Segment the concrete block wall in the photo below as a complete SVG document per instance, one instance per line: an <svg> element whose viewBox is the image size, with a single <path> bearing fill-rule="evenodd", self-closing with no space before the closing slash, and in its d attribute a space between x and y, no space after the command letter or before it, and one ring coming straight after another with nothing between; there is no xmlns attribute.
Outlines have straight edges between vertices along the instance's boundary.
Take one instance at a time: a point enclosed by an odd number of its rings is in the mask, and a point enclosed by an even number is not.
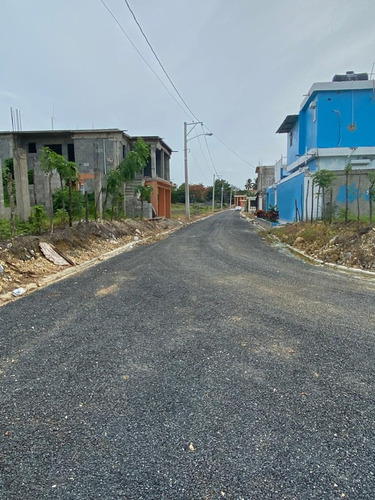
<svg viewBox="0 0 375 500"><path fill-rule="evenodd" d="M0 137L0 160L1 158L4 165L4 161L8 158L11 158L13 155L13 141L12 136L10 133L9 135Z"/></svg>

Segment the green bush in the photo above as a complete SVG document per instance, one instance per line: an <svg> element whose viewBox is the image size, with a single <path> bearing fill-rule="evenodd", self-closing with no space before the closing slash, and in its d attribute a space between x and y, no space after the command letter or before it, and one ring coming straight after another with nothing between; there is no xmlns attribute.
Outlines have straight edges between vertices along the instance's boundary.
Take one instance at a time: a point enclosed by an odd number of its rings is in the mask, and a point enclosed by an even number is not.
<svg viewBox="0 0 375 500"><path fill-rule="evenodd" d="M35 205L32 210L32 211L30 218L30 222L34 233L41 234L43 230L47 227L48 216L43 205Z"/></svg>
<svg viewBox="0 0 375 500"><path fill-rule="evenodd" d="M33 234L33 227L31 222L20 222L16 216L15 219L15 232L14 236L19 236L23 234ZM0 240L4 240L8 239L12 237L11 231L10 220L0 219Z"/></svg>
<svg viewBox="0 0 375 500"><path fill-rule="evenodd" d="M83 217L84 212L85 208L85 202L84 195L80 191L74 190L72 192L72 210L74 219L79 219ZM53 192L53 209L55 214L60 210L62 211L63 207L63 197L65 201L65 210L68 214L69 196L68 188L62 189L58 189ZM59 213L59 217L62 216L62 212Z"/></svg>

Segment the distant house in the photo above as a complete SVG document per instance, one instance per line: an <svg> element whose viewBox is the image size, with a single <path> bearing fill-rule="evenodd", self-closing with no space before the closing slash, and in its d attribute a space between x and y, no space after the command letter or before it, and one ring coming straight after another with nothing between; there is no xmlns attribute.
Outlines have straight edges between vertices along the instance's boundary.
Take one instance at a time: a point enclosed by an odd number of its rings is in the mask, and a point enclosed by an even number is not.
<svg viewBox="0 0 375 500"><path fill-rule="evenodd" d="M257 210L265 210L267 205L266 192L267 188L275 182L275 168L272 164L272 166L257 166L255 171L257 175Z"/></svg>
<svg viewBox="0 0 375 500"><path fill-rule="evenodd" d="M242 195L243 194L234 194L234 204L235 206L239 206L243 209L245 208L246 204L247 196L246 194Z"/></svg>
<svg viewBox="0 0 375 500"><path fill-rule="evenodd" d="M80 174L79 179L79 189L92 193L95 188L95 172L99 172L104 181L107 171L115 168L125 157L138 137L132 137L118 129L96 129L94 130L31 131L21 132L0 132L0 161L14 156L15 147L25 156L28 170L33 172L34 183L35 189L30 187L30 196L31 206L36 203L46 205L48 197L48 181L46 175L41 171L39 160L41 150L45 145L70 161L74 161L78 166ZM143 136L144 141L150 146L150 158L149 163L134 181L128 183L125 190L129 212L135 214L139 208L134 192L135 186L139 184L148 184L153 186L149 216L170 217L171 196L170 167L171 149L159 136ZM56 174L53 179L53 188L59 188L59 180Z"/></svg>
<svg viewBox="0 0 375 500"><path fill-rule="evenodd" d="M290 221L307 219L315 203L314 211L321 212L321 200L317 199L318 187L313 185L311 174L318 170L326 169L335 172L335 177L331 201L326 201L326 207L336 211L345 205L345 168L349 163L352 168L350 180L350 208L355 211L354 206L360 202L362 214L366 212L367 208L369 183L366 172L375 168L375 81L368 79L368 75L349 72L344 75L335 75L332 82L314 83L301 104L299 113L286 117L276 132L287 134L287 156L286 165L279 166L280 174L273 186L269 185L268 193L278 207L281 220Z"/></svg>

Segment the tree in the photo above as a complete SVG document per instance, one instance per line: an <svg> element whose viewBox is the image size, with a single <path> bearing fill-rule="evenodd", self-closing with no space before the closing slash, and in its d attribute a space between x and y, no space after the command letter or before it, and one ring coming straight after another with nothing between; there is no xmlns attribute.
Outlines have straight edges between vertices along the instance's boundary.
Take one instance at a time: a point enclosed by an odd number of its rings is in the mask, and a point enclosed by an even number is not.
<svg viewBox="0 0 375 500"><path fill-rule="evenodd" d="M71 227L73 222L72 195L72 188L78 177L79 171L76 164L67 160L61 155L53 151L48 147L43 147L40 160L42 170L48 175L49 183L50 211L50 220L51 232L53 232L53 207L52 184L52 176L55 169L58 173L60 178L60 183L62 194L63 222L65 220L65 204L64 183L68 182L69 202L69 226Z"/></svg>
<svg viewBox="0 0 375 500"><path fill-rule="evenodd" d="M52 234L53 232L53 215L54 217L53 208L52 183L52 176L54 171L57 167L58 161L56 161L56 153L52 151L49 147L44 147L40 156L40 162L42 171L48 175L49 195L49 206L50 228Z"/></svg>
<svg viewBox="0 0 375 500"><path fill-rule="evenodd" d="M328 170L323 169L315 172L312 176L314 182L318 187L318 205L319 201L320 193L322 193L322 219L325 220L326 218L326 214L325 197L326 189L331 187L335 176L333 172ZM332 213L332 206L331 211Z"/></svg>
<svg viewBox="0 0 375 500"><path fill-rule="evenodd" d="M200 183L201 184L197 184L189 185L190 198L191 197L193 201L200 203L203 203L207 201L208 188L204 186L204 185Z"/></svg>
<svg viewBox="0 0 375 500"><path fill-rule="evenodd" d="M171 197L172 204L173 203L185 203L185 185L183 182L178 188L176 187L172 190Z"/></svg>
<svg viewBox="0 0 375 500"><path fill-rule="evenodd" d="M245 189L248 191L256 190L257 189L257 185L255 181L254 183L250 177L246 182L245 185Z"/></svg>
<svg viewBox="0 0 375 500"><path fill-rule="evenodd" d="M223 191L223 202L225 203L229 203L231 190L232 190L232 186L229 183L229 182L224 179L216 179L215 182L215 200L216 202L220 202L221 198L221 194ZM212 189L210 189L209 188L208 197L211 201L212 198Z"/></svg>
<svg viewBox="0 0 375 500"><path fill-rule="evenodd" d="M105 176L106 182L106 194L104 202L104 210L106 210L107 203L109 195L111 198L111 219L113 219L114 207L117 202L119 196L119 192L122 180L120 173L118 169L114 169L109 171Z"/></svg>
<svg viewBox="0 0 375 500"><path fill-rule="evenodd" d="M141 202L141 219L143 219L143 214L144 202L146 202L150 203L151 198L151 194L153 189L153 187L151 186L140 185L135 188L134 192L137 196L138 198Z"/></svg>
<svg viewBox="0 0 375 500"><path fill-rule="evenodd" d="M134 144L133 148L126 156L122 162L118 165L117 169L120 175L121 181L125 184L130 181L134 180L137 173L141 172L148 162L150 155L150 151L149 147L140 136ZM124 209L125 207L125 198L124 200Z"/></svg>
<svg viewBox="0 0 375 500"><path fill-rule="evenodd" d="M60 186L62 194L62 214L63 212L62 221L65 226L65 199L64 182L67 177L67 161L60 155L50 150L50 155L53 156L53 160L60 179Z"/></svg>
<svg viewBox="0 0 375 500"><path fill-rule="evenodd" d="M68 183L68 188L69 218L69 226L72 227L73 221L73 183L77 182L79 174L78 168L75 162L67 161L69 162L65 162L64 171L65 178Z"/></svg>
<svg viewBox="0 0 375 500"><path fill-rule="evenodd" d="M4 201L6 205L10 205L9 191L8 187L9 175L10 174L12 181L12 194L14 198L14 202L15 201L16 191L15 193L14 171L14 165L13 158L7 158L4 162L4 164L2 168L2 178L4 193Z"/></svg>
<svg viewBox="0 0 375 500"><path fill-rule="evenodd" d="M348 215L349 209L348 211L349 203L349 176L352 170L352 166L351 163L348 163L345 168L344 170L345 174L345 223L348 223Z"/></svg>
<svg viewBox="0 0 375 500"><path fill-rule="evenodd" d="M117 168L120 174L122 181L126 183L134 179L136 174L141 171L147 164L150 155L149 146L145 143L143 139L139 137L135 143L132 150L127 154L123 161L119 164Z"/></svg>
<svg viewBox="0 0 375 500"><path fill-rule="evenodd" d="M372 172L368 172L368 177L370 182L369 191L369 220L371 226L373 222L373 201L375 197L375 171L370 171Z"/></svg>

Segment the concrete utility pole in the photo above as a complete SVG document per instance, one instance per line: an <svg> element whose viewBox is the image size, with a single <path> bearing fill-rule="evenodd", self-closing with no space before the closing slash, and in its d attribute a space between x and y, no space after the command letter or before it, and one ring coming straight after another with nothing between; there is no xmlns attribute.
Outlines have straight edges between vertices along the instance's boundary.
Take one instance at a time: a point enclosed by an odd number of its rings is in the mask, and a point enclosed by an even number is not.
<svg viewBox="0 0 375 500"><path fill-rule="evenodd" d="M187 148L187 122L184 122L184 163L185 185L185 210L186 216L189 220L190 218L190 201L188 174L188 169Z"/></svg>
<svg viewBox="0 0 375 500"><path fill-rule="evenodd" d="M215 209L215 172L213 175L213 185L212 202L212 210L214 213Z"/></svg>
<svg viewBox="0 0 375 500"><path fill-rule="evenodd" d="M224 192L223 181L222 179L221 194L221 210L223 210L223 202Z"/></svg>
<svg viewBox="0 0 375 500"><path fill-rule="evenodd" d="M189 122L191 123L184 122L184 162L185 184L185 210L187 218L190 219L190 199L189 188L188 171L187 142L198 137L203 136L212 136L212 133L205 133L199 134L189 139L188 140L188 136L193 129L199 124L203 126L203 122ZM188 126L191 126L191 128L188 132Z"/></svg>

